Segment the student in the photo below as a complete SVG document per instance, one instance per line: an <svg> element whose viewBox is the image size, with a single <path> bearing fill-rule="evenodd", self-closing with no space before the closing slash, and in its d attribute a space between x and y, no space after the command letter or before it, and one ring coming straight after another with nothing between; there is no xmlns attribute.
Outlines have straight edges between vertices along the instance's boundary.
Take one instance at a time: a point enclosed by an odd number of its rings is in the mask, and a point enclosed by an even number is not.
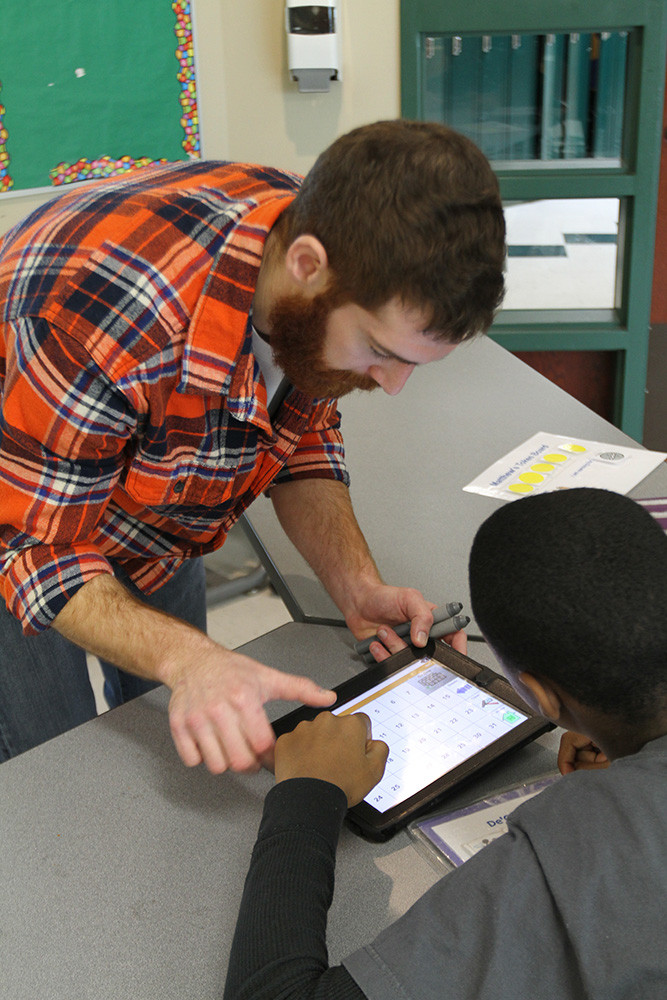
<svg viewBox="0 0 667 1000"><path fill-rule="evenodd" d="M382 776L387 747L368 738L365 716L335 717L326 712L279 739L275 749L276 785L269 793L245 889L230 961L225 1000L320 998L324 1000L602 1000L663 1000L667 995L665 904L667 893L667 538L648 512L626 497L600 490L576 489L522 499L499 508L480 528L473 545L469 567L472 604L477 623L521 696L553 721L579 733L567 753L574 770L509 816L508 832L437 883L403 917L337 967L328 968L325 940L327 910L332 897L335 849L346 807L360 800ZM594 754L599 747L611 763L593 771L578 768L576 754ZM385 629L388 649L398 649L401 641Z"/></svg>
<svg viewBox="0 0 667 1000"><path fill-rule="evenodd" d="M120 180L86 185L39 208L0 242L0 583L0 761L95 715L83 649L100 657L112 706L162 681L171 689L170 724L177 748L186 765L204 763L213 772L255 769L274 738L262 705L275 697L327 705L332 697L305 678L286 675L222 647L206 637L203 554L222 545L229 529L259 494L268 490L282 526L315 570L357 637L372 634L380 623L411 619L413 641L423 644L432 620L431 605L414 589L384 584L351 508L336 398L356 388L399 392L417 365L445 358L458 342L488 329L503 295L504 223L498 185L486 158L469 140L436 123L378 122L344 135L323 152L306 179L269 167L197 161L139 170Z"/></svg>

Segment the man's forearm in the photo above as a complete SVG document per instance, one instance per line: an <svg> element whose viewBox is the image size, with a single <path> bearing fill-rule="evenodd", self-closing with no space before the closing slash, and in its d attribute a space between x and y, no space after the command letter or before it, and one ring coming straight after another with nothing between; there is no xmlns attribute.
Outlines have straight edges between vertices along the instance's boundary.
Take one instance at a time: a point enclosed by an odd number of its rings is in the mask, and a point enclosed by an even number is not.
<svg viewBox="0 0 667 1000"><path fill-rule="evenodd" d="M282 527L290 539L316 573L339 608L345 614L353 602L354 594L366 585L374 586L381 582L378 570L355 516L347 487L336 480L312 478L282 483L272 488L271 499Z"/></svg>
<svg viewBox="0 0 667 1000"><path fill-rule="evenodd" d="M210 645L211 641L200 631L177 618L152 608L134 597L110 574L100 574L83 585L64 607L53 622L53 626L61 635L90 652L135 675L171 686L172 675L185 645Z"/></svg>
<svg viewBox="0 0 667 1000"><path fill-rule="evenodd" d="M323 707L332 703L333 695L307 678L272 669L240 653L226 649L189 624L148 606L130 594L111 575L99 575L81 586L52 624L64 637L129 672L167 685L172 693L169 705L170 729L180 756L187 765L194 766L203 761L212 773L221 773L228 768L239 771L257 769L272 746L275 738L263 708L266 701L282 699Z"/></svg>
<svg viewBox="0 0 667 1000"><path fill-rule="evenodd" d="M314 570L345 618L346 624L357 639L376 633L379 625L411 621L411 641L418 646L425 646L433 619L431 608L435 606L426 600L420 591L412 587L390 586L383 582L355 517L347 488L341 482L329 479L303 479L280 484L272 488L271 497L278 517L285 532Z"/></svg>

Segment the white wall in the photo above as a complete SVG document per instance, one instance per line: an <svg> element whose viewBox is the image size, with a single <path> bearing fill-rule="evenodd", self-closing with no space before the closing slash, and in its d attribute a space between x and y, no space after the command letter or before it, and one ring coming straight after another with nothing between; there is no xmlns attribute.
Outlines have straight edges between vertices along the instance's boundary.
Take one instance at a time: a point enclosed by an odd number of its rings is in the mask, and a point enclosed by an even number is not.
<svg viewBox="0 0 667 1000"><path fill-rule="evenodd" d="M300 94L288 75L283 0L194 0L198 93L204 156L261 163L306 173L319 152L341 134L358 125L384 118L397 118L400 113L399 29L399 0L338 0L342 35L342 81L333 81L327 94ZM48 195L0 195L0 234L49 197Z"/></svg>

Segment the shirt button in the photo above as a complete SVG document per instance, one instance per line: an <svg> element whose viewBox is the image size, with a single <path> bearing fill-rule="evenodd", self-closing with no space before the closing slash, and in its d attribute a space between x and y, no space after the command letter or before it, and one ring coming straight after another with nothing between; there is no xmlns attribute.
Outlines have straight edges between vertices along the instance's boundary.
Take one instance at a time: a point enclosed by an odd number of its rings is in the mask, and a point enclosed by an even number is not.
<svg viewBox="0 0 667 1000"><path fill-rule="evenodd" d="M182 493L185 485L185 480L179 480L174 484L173 488L173 492L178 493Z"/></svg>

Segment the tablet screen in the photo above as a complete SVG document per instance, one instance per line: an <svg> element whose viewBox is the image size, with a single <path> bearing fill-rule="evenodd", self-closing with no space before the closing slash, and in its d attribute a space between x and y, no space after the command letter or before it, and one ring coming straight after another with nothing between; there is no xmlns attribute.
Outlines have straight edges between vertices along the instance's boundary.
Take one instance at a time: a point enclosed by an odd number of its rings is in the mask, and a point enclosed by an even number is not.
<svg viewBox="0 0 667 1000"><path fill-rule="evenodd" d="M342 715L363 711L371 718L373 738L385 741L390 749L383 780L363 800L380 813L384 813L417 793L429 784L458 766L528 719L522 712L428 656L412 662L354 698L333 709L333 714Z"/></svg>
<svg viewBox="0 0 667 1000"><path fill-rule="evenodd" d="M338 715L364 712L371 720L372 736L389 744L389 754L383 779L366 797L348 811L348 823L356 832L374 839L386 839L421 812L431 808L501 758L553 728L553 724L526 706L502 675L437 640L431 640L426 648L417 651L410 646L339 684L335 706L326 710ZM312 719L322 710L302 705L272 723L277 736L293 730L300 721Z"/></svg>

